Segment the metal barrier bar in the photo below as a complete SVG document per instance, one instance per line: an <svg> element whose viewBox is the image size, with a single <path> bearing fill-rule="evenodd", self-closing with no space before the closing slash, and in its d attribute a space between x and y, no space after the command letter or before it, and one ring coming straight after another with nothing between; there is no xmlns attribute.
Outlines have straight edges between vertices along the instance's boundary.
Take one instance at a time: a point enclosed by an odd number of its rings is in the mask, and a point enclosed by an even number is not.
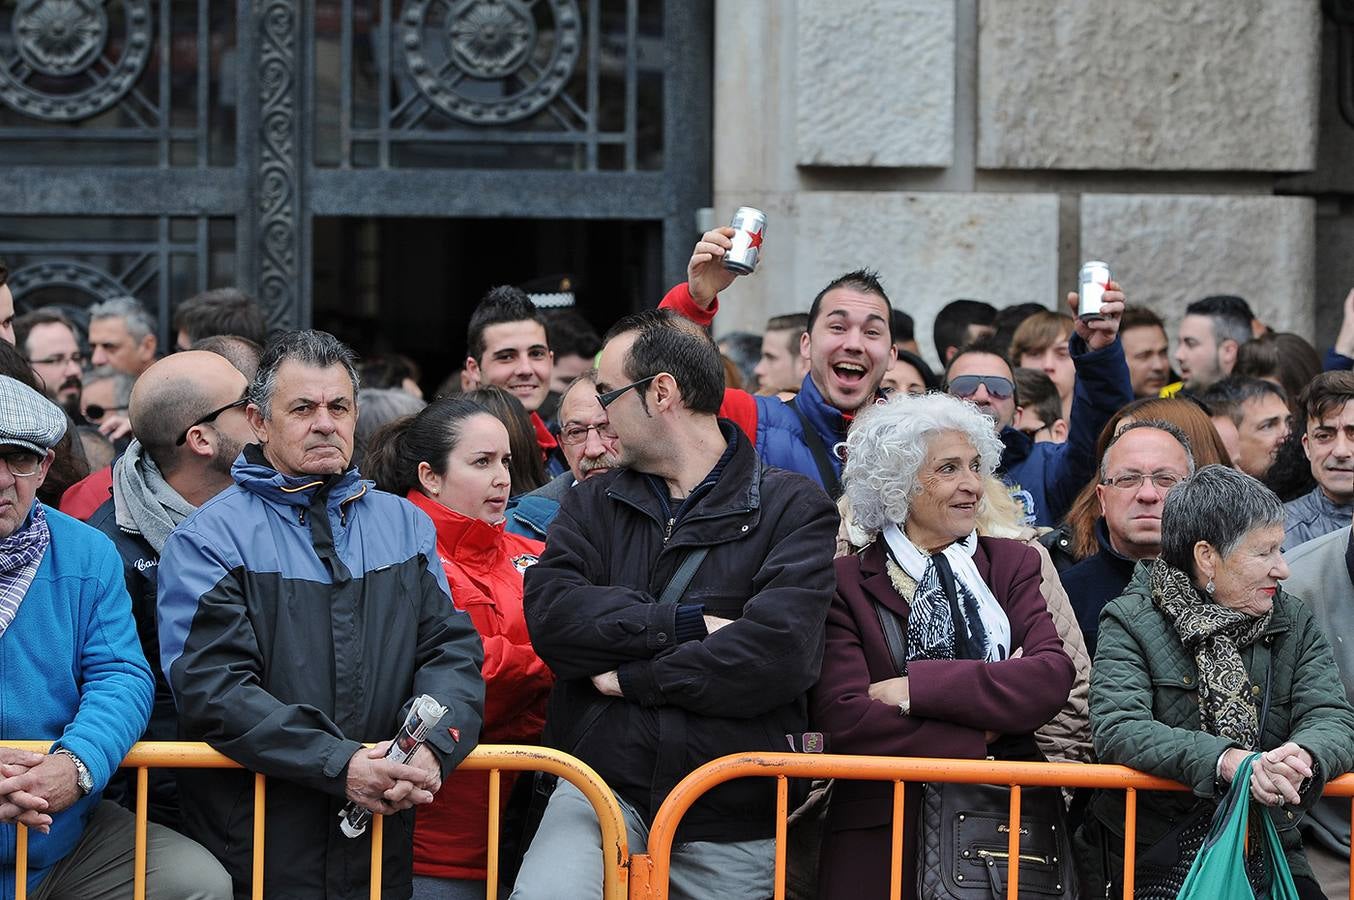
<svg viewBox="0 0 1354 900"><path fill-rule="evenodd" d="M495 768L489 772L488 826L487 835L498 836L500 831L501 769ZM498 894L499 862L499 842L495 837L488 841L486 860L486 900L497 900Z"/></svg>
<svg viewBox="0 0 1354 900"><path fill-rule="evenodd" d="M384 815L373 815L370 827L372 836L369 881L369 894L370 900L381 900L382 891L383 847L383 837Z"/></svg>
<svg viewBox="0 0 1354 900"><path fill-rule="evenodd" d="M1018 891L1020 852L1020 834L1021 786L1012 784L1010 798L1010 809L1008 831L1008 849L1007 900L1018 900Z"/></svg>
<svg viewBox="0 0 1354 900"><path fill-rule="evenodd" d="M777 776L777 807L775 865L774 900L785 900L786 857L787 849L786 835L788 824L788 780L783 776Z"/></svg>
<svg viewBox="0 0 1354 900"><path fill-rule="evenodd" d="M1110 765L850 756L829 754L733 754L713 761L686 776L670 793L657 812L649 834L647 853L637 853L631 856L631 900L666 900L673 838L682 816L710 789L737 778L754 777L888 781L894 782L893 852L891 862L890 898L897 900L901 891L904 782L939 782L1010 785L1011 789L1009 855L1019 861L1020 787L1079 787L1126 791L1124 899L1132 900L1136 837L1137 790L1186 792L1186 786L1124 767ZM1354 797L1354 775L1344 775L1325 785L1325 796ZM1008 868L1007 898L1018 897L1018 867ZM778 823L778 841L782 833Z"/></svg>
<svg viewBox="0 0 1354 900"><path fill-rule="evenodd" d="M615 796L592 768L571 756L548 748L510 745L480 745L459 765L458 771L489 771L491 799L488 818L490 838L488 892L495 890L499 864L497 842L502 771L542 771L567 780L583 793L598 815L603 851L603 900L626 900L630 881L628 839L623 815ZM241 765L200 742L146 742L133 745L121 767L137 769L136 856L135 867L136 898L144 899L146 868L146 816L148 809L148 768L241 769ZM265 844L266 779L262 774L254 773L253 855L251 862L251 900L263 900ZM17 825L15 900L27 900L28 828ZM380 898L383 841L383 817L373 816L371 897ZM4 745L46 754L52 745L49 741L12 741Z"/></svg>

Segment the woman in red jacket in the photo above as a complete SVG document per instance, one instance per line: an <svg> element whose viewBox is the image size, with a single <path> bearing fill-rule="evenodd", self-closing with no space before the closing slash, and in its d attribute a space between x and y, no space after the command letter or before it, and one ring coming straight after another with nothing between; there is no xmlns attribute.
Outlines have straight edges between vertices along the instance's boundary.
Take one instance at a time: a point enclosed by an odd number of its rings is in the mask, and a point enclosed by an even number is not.
<svg viewBox="0 0 1354 900"><path fill-rule="evenodd" d="M456 607L469 613L483 639L486 693L482 743L538 743L542 734L546 701L554 677L530 645L523 609L523 571L538 559L544 544L504 532L505 509L511 489L509 435L503 424L478 403L456 397L437 400L417 414L391 423L373 435L364 467L382 489L403 494L431 518L437 530L437 545ZM414 839L414 900L454 900L485 897L488 789L487 772L456 772L448 779L431 805L419 808ZM506 802L512 783L505 773L500 797Z"/></svg>

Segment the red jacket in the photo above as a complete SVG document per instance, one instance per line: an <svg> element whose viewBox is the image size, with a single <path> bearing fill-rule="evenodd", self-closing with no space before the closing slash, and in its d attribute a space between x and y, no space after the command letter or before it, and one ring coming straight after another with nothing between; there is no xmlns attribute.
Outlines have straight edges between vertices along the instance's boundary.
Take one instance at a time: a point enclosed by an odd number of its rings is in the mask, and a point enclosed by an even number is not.
<svg viewBox="0 0 1354 900"><path fill-rule="evenodd" d="M437 551L447 575L454 604L470 616L482 638L484 649L483 675L486 689L482 743L539 743L544 724L546 702L554 677L530 645L523 609L523 570L536 562L544 547L540 542L505 532L502 525L493 526L450 510L414 490L407 499L430 516L437 530ZM432 805L418 808L414 838L414 872L420 875L477 880L486 877L488 772L457 772L447 779ZM503 773L501 801L506 804L513 783L508 773Z"/></svg>
<svg viewBox="0 0 1354 900"><path fill-rule="evenodd" d="M113 481L111 466L105 466L72 485L63 493L59 506L60 511L86 522L91 518L96 510L111 497Z"/></svg>

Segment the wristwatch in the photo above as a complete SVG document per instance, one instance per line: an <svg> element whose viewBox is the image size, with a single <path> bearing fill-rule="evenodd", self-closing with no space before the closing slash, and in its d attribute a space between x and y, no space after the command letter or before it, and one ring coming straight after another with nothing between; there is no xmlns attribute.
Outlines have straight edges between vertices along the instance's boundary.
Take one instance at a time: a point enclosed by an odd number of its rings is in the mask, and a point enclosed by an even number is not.
<svg viewBox="0 0 1354 900"><path fill-rule="evenodd" d="M82 797L87 796L93 789L94 785L92 775L83 761L73 752L65 748L59 748L52 754L66 756L72 761L76 769L77 777L77 786Z"/></svg>
<svg viewBox="0 0 1354 900"><path fill-rule="evenodd" d="M905 698L898 701L898 706L901 716L908 716L910 713L910 699Z"/></svg>

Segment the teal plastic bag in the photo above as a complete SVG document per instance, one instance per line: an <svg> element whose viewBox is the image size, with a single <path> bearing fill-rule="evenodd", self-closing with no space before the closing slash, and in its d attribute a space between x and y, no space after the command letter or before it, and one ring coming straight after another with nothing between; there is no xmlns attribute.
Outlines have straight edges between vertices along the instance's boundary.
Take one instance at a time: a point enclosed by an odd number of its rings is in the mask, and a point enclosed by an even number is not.
<svg viewBox="0 0 1354 900"><path fill-rule="evenodd" d="M1259 814L1270 879L1267 890L1258 894L1253 891L1246 874L1244 854L1251 802L1249 786L1253 759L1260 754L1250 754L1238 769L1224 801L1215 813L1203 845L1194 861L1178 896L1178 900L1297 900L1298 894L1274 824L1262 808Z"/></svg>

